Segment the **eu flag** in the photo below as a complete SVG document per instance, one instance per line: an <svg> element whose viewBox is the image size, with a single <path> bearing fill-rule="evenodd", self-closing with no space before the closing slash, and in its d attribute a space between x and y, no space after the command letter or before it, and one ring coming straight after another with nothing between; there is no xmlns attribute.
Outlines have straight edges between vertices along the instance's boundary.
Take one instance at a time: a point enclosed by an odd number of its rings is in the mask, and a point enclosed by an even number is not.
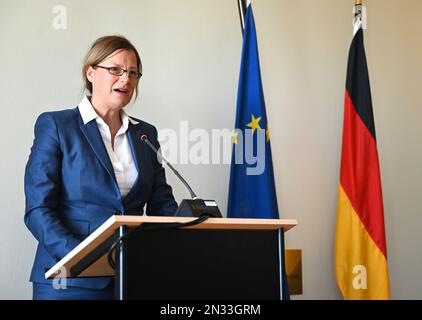
<svg viewBox="0 0 422 320"><path fill-rule="evenodd" d="M235 129L233 137L233 147L230 180L227 217L232 218L279 218L275 187L268 125L261 79L255 25L251 5L248 5L246 13L243 40L242 56L239 80Z"/></svg>

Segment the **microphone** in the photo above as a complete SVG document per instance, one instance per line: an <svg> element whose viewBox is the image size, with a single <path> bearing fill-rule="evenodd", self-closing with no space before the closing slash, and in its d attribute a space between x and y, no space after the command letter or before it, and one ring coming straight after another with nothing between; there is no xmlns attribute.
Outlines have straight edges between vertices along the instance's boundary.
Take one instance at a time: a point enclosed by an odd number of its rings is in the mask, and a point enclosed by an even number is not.
<svg viewBox="0 0 422 320"><path fill-rule="evenodd" d="M190 186L184 178L180 174L162 155L148 139L147 134L143 133L140 137L141 141L142 141L156 154L158 159L163 161L172 171L175 174L188 190L190 194L192 199L183 199L175 213L175 216L188 217L198 217L206 215L206 216L218 218L222 218L222 215L215 200L205 200L198 198Z"/></svg>

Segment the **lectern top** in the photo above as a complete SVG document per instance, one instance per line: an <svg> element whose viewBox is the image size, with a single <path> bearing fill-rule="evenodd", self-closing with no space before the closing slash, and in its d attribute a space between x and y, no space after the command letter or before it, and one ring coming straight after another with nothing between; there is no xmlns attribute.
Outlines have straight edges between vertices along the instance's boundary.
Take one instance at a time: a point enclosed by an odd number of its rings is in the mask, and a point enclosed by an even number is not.
<svg viewBox="0 0 422 320"><path fill-rule="evenodd" d="M196 219L197 218L179 217L145 216L139 216L129 215L123 216L113 215L68 254L44 274L46 278L61 277L61 270L65 269L69 270L92 252L105 241L114 235L116 230L122 226L126 226L130 228L135 228L145 223L185 223ZM297 225L297 221L292 219L249 219L227 218L211 218L200 224L182 228L189 229L203 229L262 230L276 230L283 229L285 232ZM79 275L81 276L99 276L114 275L114 270L109 266L104 256Z"/></svg>

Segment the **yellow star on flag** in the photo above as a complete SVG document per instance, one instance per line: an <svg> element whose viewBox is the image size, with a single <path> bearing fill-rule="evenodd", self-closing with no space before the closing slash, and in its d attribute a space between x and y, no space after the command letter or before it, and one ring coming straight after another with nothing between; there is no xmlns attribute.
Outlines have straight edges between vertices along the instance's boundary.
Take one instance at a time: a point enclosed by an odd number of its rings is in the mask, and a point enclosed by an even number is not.
<svg viewBox="0 0 422 320"><path fill-rule="evenodd" d="M270 131L267 125L266 132L266 141L269 142L270 138Z"/></svg>
<svg viewBox="0 0 422 320"><path fill-rule="evenodd" d="M238 136L238 132L236 131L237 132L233 132L232 139L232 143L237 144L238 144L237 138Z"/></svg>
<svg viewBox="0 0 422 320"><path fill-rule="evenodd" d="M255 118L253 114L252 115L252 121L248 124L246 125L251 128L252 128L252 135L256 129L262 129L259 124L259 120L260 121L262 117Z"/></svg>

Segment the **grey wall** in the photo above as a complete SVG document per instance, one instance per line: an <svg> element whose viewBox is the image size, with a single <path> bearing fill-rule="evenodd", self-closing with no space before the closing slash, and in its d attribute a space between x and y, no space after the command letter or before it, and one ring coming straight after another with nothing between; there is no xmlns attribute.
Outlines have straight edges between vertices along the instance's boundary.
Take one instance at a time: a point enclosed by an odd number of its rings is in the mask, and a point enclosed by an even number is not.
<svg viewBox="0 0 422 320"><path fill-rule="evenodd" d="M80 71L82 59L91 42L99 36L116 33L126 35L139 49L144 65L144 75L140 84L140 97L128 110L130 114L155 124L159 128L171 128L178 131L180 120L189 121L189 128L232 128L234 124L237 85L241 48L241 39L236 0L181 0L93 1L0 1L0 30L1 48L0 103L3 119L0 141L1 158L0 299L30 299L31 289L28 278L37 243L24 225L23 171L32 142L34 121L40 112L76 106L80 100L82 85ZM353 0L254 0L253 5L258 36L263 83L271 133L275 177L281 218L297 218L300 225L287 234L287 247L303 249L304 294L295 299L339 299L339 294L334 280L333 254L342 127L344 88L348 49L352 34L351 19ZM422 268L422 257L418 248L422 240L421 226L422 134L419 89L422 70L421 56L422 4L421 0L371 0L366 3L369 18L365 39L371 82L384 196L388 257L393 299L421 299L422 282L418 274ZM191 183L198 193L217 200L222 210L226 209L229 171L229 165L188 165L178 164L178 168ZM61 4L67 8L67 30L55 30L52 25L54 6ZM169 182L173 185L178 201L188 193L169 172Z"/></svg>

